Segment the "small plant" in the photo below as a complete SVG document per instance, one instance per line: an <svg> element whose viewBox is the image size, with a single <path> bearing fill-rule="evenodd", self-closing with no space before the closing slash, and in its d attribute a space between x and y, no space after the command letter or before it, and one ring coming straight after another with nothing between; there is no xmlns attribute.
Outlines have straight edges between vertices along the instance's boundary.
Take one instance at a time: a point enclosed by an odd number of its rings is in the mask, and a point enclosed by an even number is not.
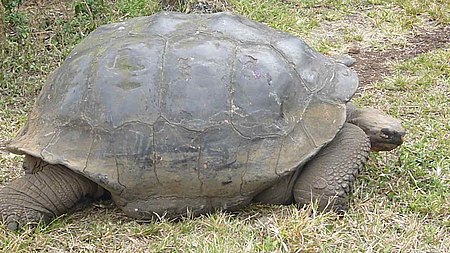
<svg viewBox="0 0 450 253"><path fill-rule="evenodd" d="M22 5L23 0L1 0L1 2L6 11L6 12L10 12L14 9L18 8L21 3Z"/></svg>
<svg viewBox="0 0 450 253"><path fill-rule="evenodd" d="M4 17L1 21L3 22L2 26L4 27L5 31L12 40L13 41L20 44L24 44L26 39L29 37L30 29L28 23L28 18L26 13L18 9L19 5L23 2L20 0L16 1L10 0L12 1L3 0L2 3L5 9Z"/></svg>
<svg viewBox="0 0 450 253"><path fill-rule="evenodd" d="M97 15L101 14L104 10L105 6L104 5L104 1L102 0L77 0L73 3L75 14L76 15L82 15L88 16L92 18L96 15Z"/></svg>

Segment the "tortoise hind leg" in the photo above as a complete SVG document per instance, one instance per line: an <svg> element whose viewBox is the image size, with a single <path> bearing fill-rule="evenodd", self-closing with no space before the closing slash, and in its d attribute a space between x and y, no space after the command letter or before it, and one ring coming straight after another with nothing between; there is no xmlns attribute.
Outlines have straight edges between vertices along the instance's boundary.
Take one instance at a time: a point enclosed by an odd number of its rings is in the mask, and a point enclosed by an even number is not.
<svg viewBox="0 0 450 253"><path fill-rule="evenodd" d="M364 132L358 127L354 125L346 123L343 128L332 141L325 147L310 161L306 164L300 173L294 185L293 189L295 202L299 205L309 204L317 201L319 210L333 210L338 212L347 211L352 185L358 174L362 169L367 159L370 148L370 141Z"/></svg>
<svg viewBox="0 0 450 253"><path fill-rule="evenodd" d="M103 191L101 187L84 177L63 166L49 164L33 174L29 174L17 179L0 189L0 218L8 228L15 231L20 227L26 224L36 224L41 222L46 223L60 215L68 212L82 199L89 196L94 197L99 196Z"/></svg>

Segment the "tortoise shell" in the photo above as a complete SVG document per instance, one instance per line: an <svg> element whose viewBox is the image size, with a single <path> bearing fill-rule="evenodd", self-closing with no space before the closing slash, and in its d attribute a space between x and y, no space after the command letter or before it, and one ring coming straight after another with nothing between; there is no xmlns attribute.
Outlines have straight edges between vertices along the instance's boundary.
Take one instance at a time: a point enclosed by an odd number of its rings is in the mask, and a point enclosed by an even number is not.
<svg viewBox="0 0 450 253"><path fill-rule="evenodd" d="M26 124L9 146L9 151L38 157L51 164L61 164L87 177L110 191L117 204L132 217L146 217L155 213L175 216L189 209L197 214L219 208L232 209L249 203L255 195L274 184L277 179L294 172L334 138L345 122L345 104L354 95L358 81L355 73L343 65L331 61L305 44L301 39L237 15L228 13L204 14L184 14L163 12L152 16L135 18L123 22L101 26L93 32L76 47L58 69L51 74L36 102Z"/></svg>

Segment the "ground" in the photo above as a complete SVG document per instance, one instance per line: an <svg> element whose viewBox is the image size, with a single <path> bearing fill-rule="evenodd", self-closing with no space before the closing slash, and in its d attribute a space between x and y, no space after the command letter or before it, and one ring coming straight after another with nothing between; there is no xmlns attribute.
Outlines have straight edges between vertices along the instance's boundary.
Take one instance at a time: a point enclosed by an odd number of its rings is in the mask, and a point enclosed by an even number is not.
<svg viewBox="0 0 450 253"><path fill-rule="evenodd" d="M381 51L375 50L360 50L352 48L347 52L356 59L356 63L354 67L358 74L360 79L360 85L363 86L366 84L374 83L383 80L384 77L392 75L392 72L389 67L389 62L392 61L407 60L415 57L420 54L426 53L438 49L448 47L449 45L450 26L443 26L431 29L419 29L416 34L408 36L406 45L401 48L393 48Z"/></svg>
<svg viewBox="0 0 450 253"><path fill-rule="evenodd" d="M36 0L32 1L2 0L0 7L0 181L3 185L23 174L20 157L8 153L3 148L26 121L26 117L49 72L55 69L76 44L98 25L127 19L135 16L148 15L161 10L176 10L186 12L202 12L233 11L305 39L314 48L329 56L349 54L356 59L355 68L362 82L354 101L359 105L379 108L402 120L407 132L406 144L393 152L373 154L355 188L351 209L342 218L333 213L317 213L314 208L298 209L294 206L251 206L237 213L219 213L175 222L164 219L145 223L125 217L110 201L95 202L85 210L60 217L50 225L13 233L0 226L0 252L36 251L55 252L317 252L445 252L450 246L450 134L450 5L449 1L391 0L258 0L190 0L145 1L141 0L80 0L70 1Z"/></svg>

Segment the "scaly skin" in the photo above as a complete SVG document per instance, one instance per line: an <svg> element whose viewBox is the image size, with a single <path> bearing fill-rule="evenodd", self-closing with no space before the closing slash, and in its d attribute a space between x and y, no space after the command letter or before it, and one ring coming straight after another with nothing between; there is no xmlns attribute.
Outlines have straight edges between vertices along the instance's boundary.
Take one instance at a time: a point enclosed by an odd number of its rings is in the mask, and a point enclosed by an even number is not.
<svg viewBox="0 0 450 253"><path fill-rule="evenodd" d="M343 128L327 146L320 150L318 154L309 162L304 167L301 171L294 185L294 199L297 204L302 205L318 202L318 210L333 210L338 212L342 212L348 210L349 198L352 190L352 186L357 176L362 169L367 159L370 149L370 141L363 131L358 127L354 125L346 123Z"/></svg>
<svg viewBox="0 0 450 253"><path fill-rule="evenodd" d="M0 215L2 220L8 228L14 231L26 224L37 224L41 222L47 223L56 217L69 211L84 197L97 197L103 190L96 184L84 177L60 165L52 165L44 163L38 163L39 165L46 164L33 174L29 174L17 179L0 189Z"/></svg>

